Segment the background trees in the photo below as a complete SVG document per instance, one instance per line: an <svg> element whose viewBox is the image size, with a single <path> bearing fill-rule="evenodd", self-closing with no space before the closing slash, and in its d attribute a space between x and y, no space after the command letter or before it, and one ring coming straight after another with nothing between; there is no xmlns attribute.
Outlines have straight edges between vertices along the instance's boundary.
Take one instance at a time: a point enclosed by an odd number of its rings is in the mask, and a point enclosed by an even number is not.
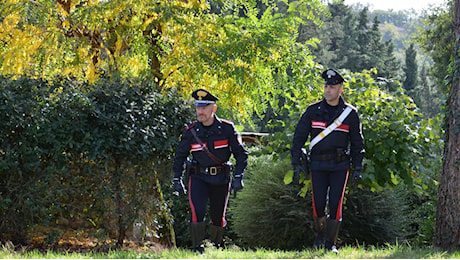
<svg viewBox="0 0 460 260"><path fill-rule="evenodd" d="M400 79L397 77L401 62L396 59L392 40L382 41L382 36L380 30L380 21L376 15L371 22L368 16L369 12L367 8L356 10L340 1L336 1L328 4L328 10L330 11L331 17L323 17L324 27L303 30L301 36L308 38L307 35L314 35L322 41L317 48L313 48L312 52L316 57L316 61L328 67L347 68L353 72L357 72L377 68L376 76L383 77Z"/></svg>

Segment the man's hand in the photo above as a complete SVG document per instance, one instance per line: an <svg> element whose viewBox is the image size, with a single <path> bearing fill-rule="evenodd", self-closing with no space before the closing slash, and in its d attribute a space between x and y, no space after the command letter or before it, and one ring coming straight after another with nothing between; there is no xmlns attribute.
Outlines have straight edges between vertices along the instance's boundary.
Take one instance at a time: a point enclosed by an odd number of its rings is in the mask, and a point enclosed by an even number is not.
<svg viewBox="0 0 460 260"><path fill-rule="evenodd" d="M354 187L356 187L361 179L362 179L361 172L361 170L359 169L355 169L353 172L352 179L352 183Z"/></svg>
<svg viewBox="0 0 460 260"><path fill-rule="evenodd" d="M241 175L236 175L233 180L231 186L231 192L233 189L234 195L234 197L236 197L236 193L242 189L243 189L244 185L243 180L243 176Z"/></svg>
<svg viewBox="0 0 460 260"><path fill-rule="evenodd" d="M173 178L173 188L176 193L177 191L179 195L186 194L187 191L186 190L181 177L177 177Z"/></svg>
<svg viewBox="0 0 460 260"><path fill-rule="evenodd" d="M300 180L300 172L304 172L305 174L305 171L301 165L300 164L296 164L294 165L293 166L293 180L292 182L296 184L298 184Z"/></svg>

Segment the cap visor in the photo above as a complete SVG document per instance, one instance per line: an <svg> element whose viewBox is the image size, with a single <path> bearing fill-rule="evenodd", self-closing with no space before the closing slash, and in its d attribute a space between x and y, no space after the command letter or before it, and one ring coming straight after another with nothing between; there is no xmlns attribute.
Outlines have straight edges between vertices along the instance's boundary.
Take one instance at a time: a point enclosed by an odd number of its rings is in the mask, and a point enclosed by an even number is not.
<svg viewBox="0 0 460 260"><path fill-rule="evenodd" d="M206 106L210 104L215 104L215 102L214 101L202 100L197 100L196 103L196 107L202 107Z"/></svg>
<svg viewBox="0 0 460 260"><path fill-rule="evenodd" d="M342 83L336 80L326 80L324 84L327 85L336 85Z"/></svg>

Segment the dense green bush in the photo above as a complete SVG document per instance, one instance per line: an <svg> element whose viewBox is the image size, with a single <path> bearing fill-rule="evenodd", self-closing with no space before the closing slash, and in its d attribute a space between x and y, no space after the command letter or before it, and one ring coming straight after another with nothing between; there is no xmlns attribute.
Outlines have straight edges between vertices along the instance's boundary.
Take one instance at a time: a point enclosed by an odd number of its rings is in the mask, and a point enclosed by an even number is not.
<svg viewBox="0 0 460 260"><path fill-rule="evenodd" d="M400 197L407 199L408 206L403 214L407 217L403 227L406 235L405 239L414 245L423 246L432 245L433 241L433 237L436 221L435 222L437 203L437 186L434 185L427 188L425 192L414 192L409 188L404 185L400 185L396 191L402 196Z"/></svg>
<svg viewBox="0 0 460 260"><path fill-rule="evenodd" d="M17 80L2 79L0 85L1 89L0 112L2 116L0 157L0 218L1 238L26 243L28 239L27 235L37 226L58 226L63 229L70 228L92 228L99 239L116 238L120 245L134 223L142 225L143 236L155 234L164 242L173 243L170 213L162 194L160 183L161 178L169 179L169 171L165 168L178 142L184 123L189 122L192 114L187 103L174 91L163 93L154 83L138 80L124 80L115 77L103 78L91 87L71 80L62 80L49 83L25 78ZM60 237L50 233L48 241L52 242Z"/></svg>
<svg viewBox="0 0 460 260"><path fill-rule="evenodd" d="M12 81L1 78L1 89L0 116L2 122L0 132L1 147L0 154L0 238L4 238L8 233L10 239L21 240L25 235L25 230L34 222L43 221L46 216L46 208L42 207L47 199L43 191L47 191L47 185L40 180L44 175L40 167L40 151L36 149L37 140L33 136L37 131L37 120L40 116L39 101L43 96L43 89L48 87L41 81L23 79Z"/></svg>
<svg viewBox="0 0 460 260"><path fill-rule="evenodd" d="M411 202L407 198L407 193L388 189L377 192L372 192L368 189L349 189L344 202L343 219L340 235L339 235L341 243L350 244L381 245L385 243L392 243L398 240L401 241L406 240L408 233L406 226L407 220L410 215L408 209Z"/></svg>
<svg viewBox="0 0 460 260"><path fill-rule="evenodd" d="M425 246L431 244L435 222L436 203L435 202L436 196L435 187L430 189L430 195L416 192L406 185L401 184L394 189L385 189L379 192L371 192L368 190L359 189L348 194L345 202L343 229L340 236L343 242L349 244L357 243L376 244L399 242L405 241L418 246Z"/></svg>
<svg viewBox="0 0 460 260"><path fill-rule="evenodd" d="M232 214L232 230L241 237L242 245L246 245L252 247L258 247L288 249L298 249L308 246L313 243L314 237L314 224L311 216L312 212L311 207L311 198L308 194L305 198L298 196L299 190L299 186L293 185L285 185L283 180L287 169L290 169L290 165L284 160L275 160L271 155L263 155L259 157L251 157L245 180L245 187L240 193L236 201L230 205L229 214Z"/></svg>

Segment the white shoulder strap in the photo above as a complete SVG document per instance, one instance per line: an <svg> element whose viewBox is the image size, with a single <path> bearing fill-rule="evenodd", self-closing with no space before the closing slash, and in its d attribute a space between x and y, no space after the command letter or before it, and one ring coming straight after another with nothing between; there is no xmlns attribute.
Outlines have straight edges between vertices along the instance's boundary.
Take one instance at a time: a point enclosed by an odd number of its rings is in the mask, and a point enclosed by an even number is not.
<svg viewBox="0 0 460 260"><path fill-rule="evenodd" d="M334 120L334 122L325 129L314 138L310 143L309 147L310 151L311 151L313 147L325 137L329 134L336 128L342 124L342 123L346 118L352 110L352 108L348 106L347 106L343 112L342 112L338 118Z"/></svg>

